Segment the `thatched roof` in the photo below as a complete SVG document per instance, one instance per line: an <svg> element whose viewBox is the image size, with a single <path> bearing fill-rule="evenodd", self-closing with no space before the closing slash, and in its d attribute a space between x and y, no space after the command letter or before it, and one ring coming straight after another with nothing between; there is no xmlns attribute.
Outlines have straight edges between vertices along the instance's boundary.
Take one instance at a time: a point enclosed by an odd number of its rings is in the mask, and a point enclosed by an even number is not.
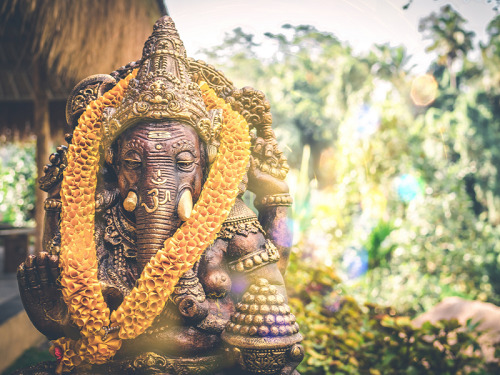
<svg viewBox="0 0 500 375"><path fill-rule="evenodd" d="M45 0L5 0L0 13L9 19L14 15L17 28L22 30L28 47L34 57L40 57L55 74L73 79L80 80L91 74L109 72L129 62L140 58L144 42L151 33L153 23L167 11L162 0Z"/></svg>
<svg viewBox="0 0 500 375"><path fill-rule="evenodd" d="M52 131L60 133L64 126L64 103L72 88L78 81L92 74L107 73L141 57L143 44L152 31L152 26L157 19L166 13L166 8L162 0L3 0L0 4L0 114L0 141L15 138L24 138L33 134L33 102L36 89L34 85L34 70L41 68L47 75L43 85L45 92L50 103L50 119Z"/></svg>

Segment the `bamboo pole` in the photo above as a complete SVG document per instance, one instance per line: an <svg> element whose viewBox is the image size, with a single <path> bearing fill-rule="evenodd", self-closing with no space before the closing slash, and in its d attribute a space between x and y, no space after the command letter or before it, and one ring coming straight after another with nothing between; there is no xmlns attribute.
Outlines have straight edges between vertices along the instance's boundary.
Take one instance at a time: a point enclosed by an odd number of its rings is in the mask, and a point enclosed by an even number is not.
<svg viewBox="0 0 500 375"><path fill-rule="evenodd" d="M37 175L37 181L43 174L43 168L48 159L50 148L50 142L51 136L50 132L49 111L49 102L46 89L46 72L43 65L38 58L34 62L34 77L33 81L34 91L34 126L36 134L36 153ZM36 224L35 245L35 253L40 253L43 249L42 245L43 241L44 203L47 194L39 188L37 183L35 202L35 220Z"/></svg>

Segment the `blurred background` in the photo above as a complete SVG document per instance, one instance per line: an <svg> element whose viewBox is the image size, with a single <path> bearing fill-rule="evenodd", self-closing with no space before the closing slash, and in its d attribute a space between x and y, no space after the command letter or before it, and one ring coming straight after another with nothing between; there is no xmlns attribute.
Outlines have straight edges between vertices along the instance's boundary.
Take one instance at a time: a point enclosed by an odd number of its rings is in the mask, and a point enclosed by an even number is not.
<svg viewBox="0 0 500 375"><path fill-rule="evenodd" d="M50 7L41 1L11 0L0 4L0 218L0 236L3 240L1 289L7 290L0 311L13 311L0 320L3 325L21 315L13 271L25 253L40 248L35 224L42 214L34 202L45 199L35 188L36 177L57 145L64 144L64 104L71 87L86 75L109 72L139 57L154 20L167 11L174 19L189 56L206 61L223 71L238 87L251 86L264 92L272 105L275 132L291 167L288 181L294 200L290 224L295 234L288 282L290 302L305 335L306 358L300 371L307 374L352 373L413 374L498 373L494 363L495 343L500 337L499 328L485 340L477 316L500 319L500 247L500 30L499 1L482 0L343 0L233 1L226 0L108 1L53 2ZM441 318L458 318L457 324L437 322ZM422 313L434 323L422 326ZM23 352L24 348L3 366L3 370ZM46 347L32 349L43 356ZM422 338L439 337L434 342Z"/></svg>

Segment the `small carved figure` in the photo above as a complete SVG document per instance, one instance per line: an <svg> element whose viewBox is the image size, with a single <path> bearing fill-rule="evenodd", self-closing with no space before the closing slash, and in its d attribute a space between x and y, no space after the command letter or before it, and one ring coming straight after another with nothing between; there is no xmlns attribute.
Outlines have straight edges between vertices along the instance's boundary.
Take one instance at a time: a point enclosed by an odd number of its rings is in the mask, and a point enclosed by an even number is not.
<svg viewBox="0 0 500 375"><path fill-rule="evenodd" d="M77 84L68 101L66 118L73 132L67 136L68 147L60 146L52 157L39 184L50 193L45 205L44 253L30 257L19 267L18 276L21 295L26 310L35 327L54 342L52 350L58 361L23 370L19 373L132 374L292 374L304 356L298 326L287 304L283 278L290 250L291 236L287 223L287 208L292 204L285 178L288 168L271 128L270 106L262 93L251 88L235 89L223 74L204 62L188 59L172 20L167 16L159 20L144 47L142 59L110 74L90 77ZM257 216L241 199L247 188L256 195Z"/></svg>

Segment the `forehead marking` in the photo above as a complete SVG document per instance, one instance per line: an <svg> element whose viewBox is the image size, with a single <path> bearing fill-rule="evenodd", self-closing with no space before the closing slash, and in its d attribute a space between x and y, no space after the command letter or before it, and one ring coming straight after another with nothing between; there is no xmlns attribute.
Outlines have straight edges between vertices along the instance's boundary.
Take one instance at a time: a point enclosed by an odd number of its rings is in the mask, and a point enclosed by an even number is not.
<svg viewBox="0 0 500 375"><path fill-rule="evenodd" d="M168 131L154 130L156 131L149 131L147 137L150 139L168 139L172 137L171 133Z"/></svg>

